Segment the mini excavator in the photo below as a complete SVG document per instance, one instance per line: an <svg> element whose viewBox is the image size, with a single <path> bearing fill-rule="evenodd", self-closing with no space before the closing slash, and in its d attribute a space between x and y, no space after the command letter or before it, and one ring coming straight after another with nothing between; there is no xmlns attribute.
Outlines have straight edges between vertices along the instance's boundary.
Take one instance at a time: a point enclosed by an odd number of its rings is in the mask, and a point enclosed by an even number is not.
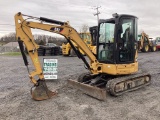
<svg viewBox="0 0 160 120"><path fill-rule="evenodd" d="M76 56L76 54L72 47L71 47L70 43L66 42L65 41L62 45L62 54L65 56L73 56L71 57ZM91 36L89 32L83 32L79 33L79 34L81 38L87 45L88 46L90 47L91 45ZM81 54L85 55L83 51L80 49L78 50L82 53ZM78 46L73 42L72 44L76 47Z"/></svg>
<svg viewBox="0 0 160 120"><path fill-rule="evenodd" d="M137 50L138 50L137 39L137 17L130 15L121 14L123 15L113 14L113 18L109 19L103 19L99 20L98 28L96 37L97 55L95 56L81 38L78 33L74 28L70 26L68 22L64 22L41 17L40 18L27 15L25 15L19 12L15 15L16 37L18 41L24 62L28 69L28 67L28 62L24 52L23 43L27 49L27 50L35 68L35 70L31 72L28 70L29 74L29 77L34 85L35 88L32 88L31 93L33 100L44 100L52 97L58 93L52 92L47 88L41 66L39 61L38 56L37 50L39 46L35 42L32 34L31 29L39 29L59 34L65 37L79 58L81 58L89 72L81 74L78 78L78 80L68 80L69 84L81 90L85 93L100 100L106 99L106 95L108 92L113 95L116 96L120 95L126 92L134 90L140 88L149 84L151 80L150 74L142 74L136 73L138 70L138 63L137 59L138 55ZM84 56L75 48L71 41L75 42L80 49L84 52L89 59L90 63L86 60ZM40 77L37 79L34 77L36 76Z"/></svg>

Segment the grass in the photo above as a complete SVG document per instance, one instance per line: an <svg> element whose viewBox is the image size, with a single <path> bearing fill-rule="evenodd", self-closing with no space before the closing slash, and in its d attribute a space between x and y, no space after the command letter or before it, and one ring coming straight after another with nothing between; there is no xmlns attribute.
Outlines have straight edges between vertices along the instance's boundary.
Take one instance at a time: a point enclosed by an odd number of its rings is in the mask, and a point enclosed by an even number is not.
<svg viewBox="0 0 160 120"><path fill-rule="evenodd" d="M21 55L21 52L9 52L5 53L1 54L1 55L12 56L17 56Z"/></svg>

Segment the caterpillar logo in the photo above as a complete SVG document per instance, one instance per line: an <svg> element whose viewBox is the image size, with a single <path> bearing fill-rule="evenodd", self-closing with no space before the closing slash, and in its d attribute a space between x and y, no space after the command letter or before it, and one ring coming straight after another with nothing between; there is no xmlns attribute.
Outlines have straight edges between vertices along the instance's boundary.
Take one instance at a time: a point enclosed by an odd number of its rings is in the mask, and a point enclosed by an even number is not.
<svg viewBox="0 0 160 120"><path fill-rule="evenodd" d="M54 32L61 32L63 29L64 28L52 27L50 30Z"/></svg>

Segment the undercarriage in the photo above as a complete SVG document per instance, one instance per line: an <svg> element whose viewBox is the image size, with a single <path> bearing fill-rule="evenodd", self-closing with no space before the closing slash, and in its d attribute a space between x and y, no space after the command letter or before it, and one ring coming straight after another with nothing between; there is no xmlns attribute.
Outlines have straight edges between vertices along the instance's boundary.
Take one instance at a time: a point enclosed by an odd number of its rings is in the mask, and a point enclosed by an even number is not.
<svg viewBox="0 0 160 120"><path fill-rule="evenodd" d="M82 74L81 74L77 81L73 80L68 80L68 84L80 90L86 94L93 97L98 99L101 100L105 100L107 99L107 95L108 93L114 96L118 96L123 94L127 92L135 90L150 84L151 79L151 75L147 74L136 74L116 76L106 75L101 74L97 75L92 75L88 73L84 73Z"/></svg>

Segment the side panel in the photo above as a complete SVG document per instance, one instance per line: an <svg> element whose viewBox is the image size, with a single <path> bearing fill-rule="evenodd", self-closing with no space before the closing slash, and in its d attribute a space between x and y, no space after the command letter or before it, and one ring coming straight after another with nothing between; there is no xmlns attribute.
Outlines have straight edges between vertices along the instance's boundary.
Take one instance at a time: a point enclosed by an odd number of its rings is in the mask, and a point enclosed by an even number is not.
<svg viewBox="0 0 160 120"><path fill-rule="evenodd" d="M97 72L104 73L112 75L122 75L134 73L138 71L138 62L134 62L136 63L128 64L115 64L117 65L111 64L100 64L99 67L102 67L100 68L102 69Z"/></svg>

